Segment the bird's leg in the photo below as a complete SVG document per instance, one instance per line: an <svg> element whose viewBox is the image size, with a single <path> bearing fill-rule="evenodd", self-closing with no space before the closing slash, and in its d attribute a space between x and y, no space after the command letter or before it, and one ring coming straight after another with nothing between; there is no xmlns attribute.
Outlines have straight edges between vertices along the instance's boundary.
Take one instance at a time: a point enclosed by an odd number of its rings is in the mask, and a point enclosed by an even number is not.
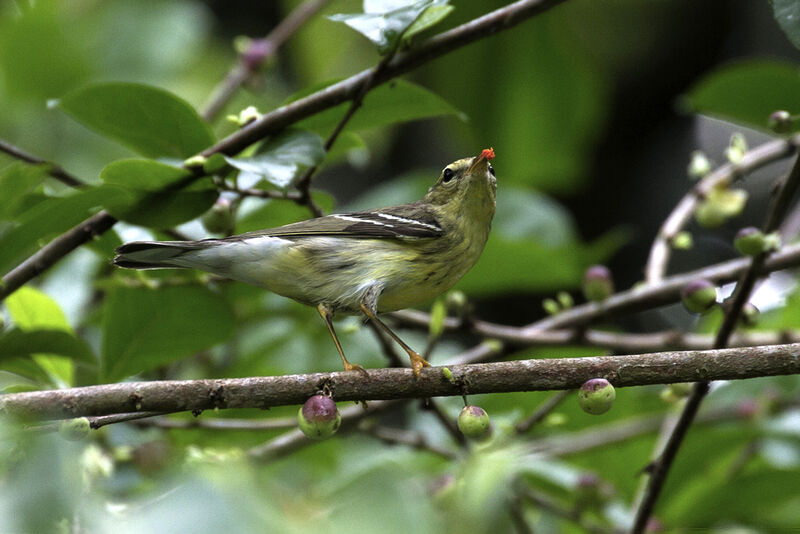
<svg viewBox="0 0 800 534"><path fill-rule="evenodd" d="M377 299L380 293L381 288L377 285L373 285L367 291L361 300L360 306L363 313L372 321L380 327L396 342L406 351L410 359L412 369L415 375L419 376L422 368L431 366L422 356L412 349L403 341L384 323L377 317Z"/></svg>
<svg viewBox="0 0 800 534"><path fill-rule="evenodd" d="M357 364L351 364L346 358L333 326L332 317L332 311L326 305L321 303L316 307L319 313L326 323L327 326L338 352L342 360L343 366L345 371L358 371L366 375L368 374L364 368Z"/></svg>

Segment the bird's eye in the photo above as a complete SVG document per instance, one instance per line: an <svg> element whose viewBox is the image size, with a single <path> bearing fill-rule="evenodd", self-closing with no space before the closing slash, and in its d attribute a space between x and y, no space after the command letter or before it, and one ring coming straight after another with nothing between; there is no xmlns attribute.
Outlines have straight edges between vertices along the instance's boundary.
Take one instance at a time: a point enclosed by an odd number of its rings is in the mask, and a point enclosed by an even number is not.
<svg viewBox="0 0 800 534"><path fill-rule="evenodd" d="M446 168L443 173L443 182L446 183L450 181L455 175L455 173L452 169L448 168Z"/></svg>
<svg viewBox="0 0 800 534"><path fill-rule="evenodd" d="M495 176L495 171L492 165L490 163L488 167L489 173L493 176Z"/></svg>

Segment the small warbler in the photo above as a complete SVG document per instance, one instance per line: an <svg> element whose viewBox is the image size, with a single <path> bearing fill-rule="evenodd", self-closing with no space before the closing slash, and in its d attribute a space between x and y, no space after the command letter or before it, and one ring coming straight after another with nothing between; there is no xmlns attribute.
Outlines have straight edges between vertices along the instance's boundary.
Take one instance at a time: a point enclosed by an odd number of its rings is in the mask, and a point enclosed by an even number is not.
<svg viewBox="0 0 800 534"><path fill-rule="evenodd" d="M496 181L490 160L494 158L494 149L485 149L476 157L460 159L444 168L438 179L421 200L401 205L346 214L336 214L221 239L207 239L198 241L132 242L119 247L113 262L117 266L136 269L193 268L256 285L316 308L326 323L346 370L364 371L362 367L347 361L334 329L332 319L334 312L353 314L360 312L378 325L408 353L415 374L429 364L376 316L380 312L393 311L417 305L433 298L450 288L475 264L487 241L495 208Z"/></svg>

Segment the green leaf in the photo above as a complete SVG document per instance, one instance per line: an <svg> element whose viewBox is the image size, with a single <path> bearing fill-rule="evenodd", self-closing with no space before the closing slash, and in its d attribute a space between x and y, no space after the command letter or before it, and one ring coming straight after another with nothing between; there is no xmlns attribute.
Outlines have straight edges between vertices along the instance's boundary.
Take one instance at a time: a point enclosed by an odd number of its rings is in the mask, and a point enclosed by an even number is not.
<svg viewBox="0 0 800 534"><path fill-rule="evenodd" d="M65 197L46 197L18 215L15 226L0 235L0 273L5 273L37 249L40 242L63 232L83 221L90 213L91 208L100 206L109 194L101 188L88 188Z"/></svg>
<svg viewBox="0 0 800 534"><path fill-rule="evenodd" d="M243 158L237 158L225 157L226 161L232 166L240 170L239 181L249 183L254 183L264 179L281 188L286 188L292 185L301 167L310 167L318 164L323 160L325 153L322 140L320 136L312 132L299 130L291 130L267 141L259 148L257 154L251 157Z"/></svg>
<svg viewBox="0 0 800 534"><path fill-rule="evenodd" d="M800 69L794 64L783 62L759 60L739 62L719 69L704 78L688 92L686 101L692 111L722 118L731 121L766 130L769 115L776 110L786 110L793 114L800 113ZM793 131L800 129L800 124L794 124Z"/></svg>
<svg viewBox="0 0 800 534"><path fill-rule="evenodd" d="M42 329L54 329L66 332L72 332L64 314L59 305L50 296L35 288L26 286L21 288L7 298L5 304L14 323L23 330Z"/></svg>
<svg viewBox="0 0 800 534"><path fill-rule="evenodd" d="M0 198L0 220L13 219L23 204L24 197L34 191L47 175L47 165L32 165L21 162L15 162L0 171L0 190L3 194Z"/></svg>
<svg viewBox="0 0 800 534"><path fill-rule="evenodd" d="M168 228L192 219L204 213L214 202L219 195L209 178L195 179L188 170L152 160L127 159L111 163L102 170L101 176L109 195L104 205L111 214L124 221L155 228Z"/></svg>
<svg viewBox="0 0 800 534"><path fill-rule="evenodd" d="M41 340L37 342L32 341L27 352L41 369L45 371L57 384L66 385L72 382L73 367L70 361L56 355L73 356L75 354L62 354L62 350L77 351L82 343L75 338L63 312L57 302L49 296L36 288L26 286L19 289L7 298L5 302L9 314L19 330L27 334L44 330L62 332L63 336L43 334ZM61 344L61 348L51 353L47 350L37 350L35 343L41 343L43 349L49 346ZM11 344L20 343L19 334L12 334ZM72 338L74 342L64 342L64 336ZM88 354L84 354L84 361L92 361ZM2 343L0 344L0 354L3 354ZM18 353L13 353L8 356L18 356Z"/></svg>
<svg viewBox="0 0 800 534"><path fill-rule="evenodd" d="M113 381L161 366L194 354L226 340L232 333L234 326L234 315L227 301L204 287L176 286L153 290L138 288L117 288L110 291L104 304L102 324L103 339L102 344L103 349L102 376L104 380Z"/></svg>
<svg viewBox="0 0 800 534"><path fill-rule="evenodd" d="M25 331L18 329L13 329L0 334L0 360L5 360L10 358L31 356L37 353L55 354L68 357L78 361L93 364L97 363L90 347L86 342L65 331L57 329L56 330L38 329Z"/></svg>
<svg viewBox="0 0 800 534"><path fill-rule="evenodd" d="M193 108L182 99L165 90L140 84L126 83L104 83L91 85L68 94L57 102L58 106L83 125L106 137L113 139L147 157L167 157L185 159L213 144L214 139L208 127Z"/></svg>
<svg viewBox="0 0 800 534"><path fill-rule="evenodd" d="M420 86L404 80L396 80L374 89L367 94L362 105L346 126L346 130L358 131L427 118L449 115L454 115L465 121L466 116L438 95ZM346 102L310 117L298 123L298 127L315 131L327 135L339 122L346 112L350 104ZM289 101L296 100L315 91L307 90L292 96ZM331 83L314 88L319 89Z"/></svg>
<svg viewBox="0 0 800 534"><path fill-rule="evenodd" d="M441 6L447 3L447 0L423 0L415 2L387 0L366 0L364 4L364 14L338 14L327 16L331 21L342 22L366 37L377 46L379 53L385 54L394 49L406 30L431 6ZM438 22L438 20L429 19L428 24L418 31Z"/></svg>
<svg viewBox="0 0 800 534"><path fill-rule="evenodd" d="M800 48L800 4L795 0L771 0L774 17L781 27L789 39L796 48Z"/></svg>
<svg viewBox="0 0 800 534"><path fill-rule="evenodd" d="M427 8L408 28L403 35L402 39L404 43L410 42L414 36L436 25L446 18L455 8L448 4L434 4Z"/></svg>

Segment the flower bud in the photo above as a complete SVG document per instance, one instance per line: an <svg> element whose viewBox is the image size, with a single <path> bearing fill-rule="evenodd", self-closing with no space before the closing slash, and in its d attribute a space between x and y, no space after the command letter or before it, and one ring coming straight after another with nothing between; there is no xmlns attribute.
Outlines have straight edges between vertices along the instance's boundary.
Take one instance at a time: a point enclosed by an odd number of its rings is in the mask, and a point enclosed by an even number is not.
<svg viewBox="0 0 800 534"><path fill-rule="evenodd" d="M692 152L689 164L687 170L688 175L692 178L697 179L704 177L712 170L712 164L704 152L699 150L697 150Z"/></svg>
<svg viewBox="0 0 800 534"><path fill-rule="evenodd" d="M741 214L745 206L748 195L746 191L739 189L729 189L725 187L715 187L707 194L705 199L699 204L695 212L695 219L701 226L710 228L722 225L730 218Z"/></svg>
<svg viewBox="0 0 800 534"><path fill-rule="evenodd" d="M734 245L741 254L748 256L755 256L760 254L765 251L766 244L765 237L762 231L754 227L745 227L738 231L734 239Z"/></svg>
<svg viewBox="0 0 800 534"><path fill-rule="evenodd" d="M793 123L793 119L790 113L785 110L778 110L771 114L768 119L768 126L774 133L789 133L792 129Z"/></svg>
<svg viewBox="0 0 800 534"><path fill-rule="evenodd" d="M336 433L341 423L341 417L337 407L332 398L319 394L310 397L298 411L298 424L300 429L307 437L317 440L321 440L326 439Z"/></svg>
<svg viewBox="0 0 800 534"><path fill-rule="evenodd" d="M266 39L257 39L249 41L248 45L241 54L240 59L246 68L251 71L254 71L261 67L264 62L273 52L274 48L270 41Z"/></svg>
<svg viewBox="0 0 800 534"><path fill-rule="evenodd" d="M590 414L597 415L603 414L611 408L615 399L615 389L606 379L600 378L594 378L585 382L578 391L578 398L579 404L583 411Z"/></svg>
<svg viewBox="0 0 800 534"><path fill-rule="evenodd" d="M555 315L559 313L561 309L558 303L554 299L548 298L542 301L542 306L545 311L548 315Z"/></svg>
<svg viewBox="0 0 800 534"><path fill-rule="evenodd" d="M681 250L687 250L693 248L693 238L691 232L683 231L676 234L671 240L671 244L673 248Z"/></svg>
<svg viewBox="0 0 800 534"><path fill-rule="evenodd" d="M596 302L604 300L614 292L614 285L611 273L607 267L600 265L595 265L588 268L584 273L582 290L587 300Z"/></svg>
<svg viewBox="0 0 800 534"><path fill-rule="evenodd" d="M69 441L79 441L88 437L90 430L90 421L85 417L78 418L60 421L58 432L61 437Z"/></svg>
<svg viewBox="0 0 800 534"><path fill-rule="evenodd" d="M558 302L562 309L571 309L574 305L574 301L572 297L569 293L564 291L560 291L556 295Z"/></svg>
<svg viewBox="0 0 800 534"><path fill-rule="evenodd" d="M459 429L466 437L481 440L487 438L491 433L491 426L489 416L482 408L472 405L467 405L462 410L457 419L457 425Z"/></svg>
<svg viewBox="0 0 800 534"><path fill-rule="evenodd" d="M209 233L228 234L232 232L235 222L235 218L231 201L221 196L210 209L204 213L201 219L203 226Z"/></svg>
<svg viewBox="0 0 800 534"><path fill-rule="evenodd" d="M469 302L464 292L459 290L454 290L447 293L445 297L446 308L455 316L462 317L469 313Z"/></svg>
<svg viewBox="0 0 800 534"><path fill-rule="evenodd" d="M730 163L737 164L741 162L748 148L746 140L743 134L736 132L731 137L729 146L725 149L725 154Z"/></svg>
<svg viewBox="0 0 800 534"><path fill-rule="evenodd" d="M682 302L686 309L692 313L703 314L711 310L716 303L716 288L710 281L703 279L690 281L681 292L681 296Z"/></svg>

